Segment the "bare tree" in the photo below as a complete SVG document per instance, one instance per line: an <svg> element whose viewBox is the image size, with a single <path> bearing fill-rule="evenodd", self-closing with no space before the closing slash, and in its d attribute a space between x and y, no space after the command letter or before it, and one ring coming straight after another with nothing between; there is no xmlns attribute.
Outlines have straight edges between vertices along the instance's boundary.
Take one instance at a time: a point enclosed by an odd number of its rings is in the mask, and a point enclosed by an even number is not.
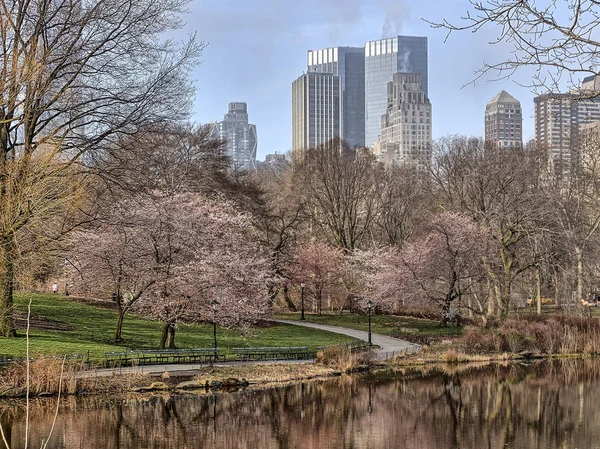
<svg viewBox="0 0 600 449"><path fill-rule="evenodd" d="M532 235L544 229L546 211L539 186L542 166L538 154L525 149L517 148L499 150L485 145L480 139L455 138L438 141L437 156L432 168L432 175L435 183L436 197L441 207L466 214L490 233L497 249L496 257L483 259L491 280L495 301L488 301L490 315L506 318L511 302L512 287L516 278L525 271L533 268L538 261L523 256Z"/></svg>
<svg viewBox="0 0 600 449"><path fill-rule="evenodd" d="M345 250L352 250L369 237L373 223L378 213L377 188L376 176L379 168L371 153L366 149L350 149L346 143L338 138L316 148L308 149L299 154L294 164L295 182L299 190L299 194L305 196L308 209L312 215L312 224L333 244Z"/></svg>
<svg viewBox="0 0 600 449"><path fill-rule="evenodd" d="M33 197L31 191L20 188L19 179L32 170L33 161L39 160L38 155L52 148L65 171L52 171L53 178L67 178L70 164L77 161L87 152L108 149L119 136L136 133L142 125L158 125L176 117L184 117L190 105L193 88L186 76L204 48L193 36L182 45L160 39L166 31L180 26L179 16L184 9L187 0L99 0L94 2L42 0L0 0L0 169L0 212L2 216L0 234L0 335L9 336L15 332L11 320L13 279L20 234L27 233L33 216L42 220L41 207L48 209L52 199L45 195ZM27 207L15 208L5 207L21 200ZM45 217L52 218L56 212L48 212Z"/></svg>
<svg viewBox="0 0 600 449"><path fill-rule="evenodd" d="M493 44L506 43L514 48L504 61L485 63L477 73L476 80L489 74L498 79L506 79L523 67L532 67L535 73L530 87L539 93L560 91L564 82L572 90L578 91L580 98L594 98L597 92L581 90L580 79L585 76L597 75L600 62L600 42L597 38L596 30L600 22L598 11L599 3L595 0L553 0L542 2L536 2L532 0L488 0L480 1L470 0L471 8L463 18L464 25L453 24L446 20L437 23L427 21L434 27L448 30L447 38L454 31L465 31L476 32L487 26L496 26L500 31Z"/></svg>
<svg viewBox="0 0 600 449"><path fill-rule="evenodd" d="M393 245L401 247L406 239L411 236L416 226L415 222L422 213L427 204L427 184L428 178L423 172L419 173L415 168L407 165L385 167L377 190L379 207L382 212L376 216L375 223L378 239L382 245Z"/></svg>
<svg viewBox="0 0 600 449"><path fill-rule="evenodd" d="M267 248L270 254L271 268L274 275L268 286L271 300L274 302L282 287L285 301L291 310L295 310L295 305L289 296L289 283L291 275L288 269L293 255L293 248L302 224L307 218L306 206L304 197L297 194L293 184L293 173L288 163L272 168L262 169L256 173L255 178L262 192L263 210L257 214L256 224L262 244Z"/></svg>

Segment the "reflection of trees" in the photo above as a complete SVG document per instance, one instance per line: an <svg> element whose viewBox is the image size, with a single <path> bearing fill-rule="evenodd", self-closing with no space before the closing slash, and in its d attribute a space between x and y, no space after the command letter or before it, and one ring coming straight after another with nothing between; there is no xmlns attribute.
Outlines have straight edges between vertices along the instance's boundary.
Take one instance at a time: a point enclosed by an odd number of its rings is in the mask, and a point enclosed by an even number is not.
<svg viewBox="0 0 600 449"><path fill-rule="evenodd" d="M67 398L61 405L52 447L106 448L110 449L146 447L159 448L310 448L456 448L487 447L493 449L515 446L533 448L594 447L597 443L597 424L600 420L600 388L600 360L569 360L541 363L527 367L519 365L497 366L455 372L409 373L401 377L343 377L332 381L312 382L279 388L211 396L134 396L119 399L93 398ZM0 403L0 418L5 429L11 429L13 449L22 448L24 409L21 403ZM48 399L32 401L32 448L48 432L56 402Z"/></svg>

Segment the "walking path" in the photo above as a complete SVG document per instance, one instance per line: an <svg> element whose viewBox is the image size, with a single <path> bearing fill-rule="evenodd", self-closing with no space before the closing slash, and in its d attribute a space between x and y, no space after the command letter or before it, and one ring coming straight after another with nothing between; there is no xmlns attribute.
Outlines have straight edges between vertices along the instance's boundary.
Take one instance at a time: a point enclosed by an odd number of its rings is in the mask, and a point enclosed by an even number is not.
<svg viewBox="0 0 600 449"><path fill-rule="evenodd" d="M379 334L372 333L372 344L381 348L377 350L374 350L377 360L382 361L390 359L399 354L406 353L410 354L420 350L420 346L406 341ZM368 332L352 329L320 324L312 323L304 321L288 320L276 320L274 319L269 321L280 323L307 327L345 335L362 340L368 341Z"/></svg>
<svg viewBox="0 0 600 449"><path fill-rule="evenodd" d="M76 377L100 377L109 376L115 374L134 374L138 373L151 374L160 374L166 372L195 371L206 367L206 364L193 363L195 364L165 364L112 368L91 370L79 372ZM406 341L378 334L372 333L372 344L381 348L374 350L376 360L381 361L389 360L396 355L416 352L420 350L420 346ZM301 321L287 320L274 320L269 321L285 324L300 326L346 335L361 340L368 341L368 332L352 329ZM217 363L213 366L222 366L246 364L274 363L274 361L262 362L253 361L255 362L229 362ZM279 363L303 363L307 360L293 361L275 361Z"/></svg>

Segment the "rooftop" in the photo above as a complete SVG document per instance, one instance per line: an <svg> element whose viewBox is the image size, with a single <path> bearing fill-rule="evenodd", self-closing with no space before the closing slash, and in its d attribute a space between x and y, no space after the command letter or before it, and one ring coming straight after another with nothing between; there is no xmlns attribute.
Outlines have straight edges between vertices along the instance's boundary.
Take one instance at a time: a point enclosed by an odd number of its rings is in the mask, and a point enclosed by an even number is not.
<svg viewBox="0 0 600 449"><path fill-rule="evenodd" d="M500 92L488 102L488 104L495 103L511 103L520 104L520 102L511 95L505 91L503 90Z"/></svg>

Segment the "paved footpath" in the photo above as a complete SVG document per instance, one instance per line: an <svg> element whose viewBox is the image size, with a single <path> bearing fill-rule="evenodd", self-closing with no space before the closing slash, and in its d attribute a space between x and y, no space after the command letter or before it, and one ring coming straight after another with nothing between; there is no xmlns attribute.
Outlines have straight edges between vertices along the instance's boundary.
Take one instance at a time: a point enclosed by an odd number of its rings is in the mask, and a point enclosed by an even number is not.
<svg viewBox="0 0 600 449"><path fill-rule="evenodd" d="M381 348L374 351L378 360L387 360L392 358L396 355L403 353L413 353L419 351L421 346L406 341L379 334L372 333L372 344ZM280 323L307 327L345 335L361 340L368 341L368 332L352 329L320 324L312 323L304 321L288 320L269 320Z"/></svg>
<svg viewBox="0 0 600 449"><path fill-rule="evenodd" d="M99 369L79 372L76 377L100 377L109 376L115 374L132 374L137 373L156 374L160 374L165 372L186 371L192 372L206 367L208 365L195 363L196 364L165 364L115 368ZM420 346L406 341L378 334L372 333L372 344L381 348L374 350L377 361L382 361L390 359L399 354L406 353L413 353L419 350ZM346 335L361 340L368 341L368 332L334 326L291 320L270 320L270 321L284 324L300 326ZM306 360L298 361L241 362L232 362L216 363L215 366L222 366L246 364L269 363L305 363Z"/></svg>

